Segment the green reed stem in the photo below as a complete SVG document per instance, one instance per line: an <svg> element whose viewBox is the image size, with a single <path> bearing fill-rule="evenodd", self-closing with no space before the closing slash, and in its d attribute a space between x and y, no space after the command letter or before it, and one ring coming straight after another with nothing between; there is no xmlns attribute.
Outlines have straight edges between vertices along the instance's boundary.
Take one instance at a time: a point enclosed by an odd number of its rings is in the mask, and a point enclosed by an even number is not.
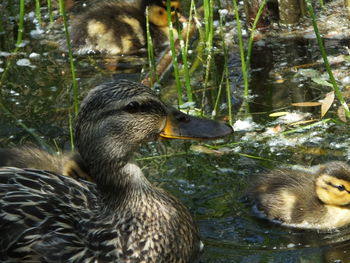
<svg viewBox="0 0 350 263"><path fill-rule="evenodd" d="M241 62L241 66L244 84L244 97L247 98L249 94L249 90L248 75L246 64L245 56L244 51L244 47L242 33L239 13L236 0L233 0L234 10L235 10L236 24L238 38L240 54Z"/></svg>
<svg viewBox="0 0 350 263"><path fill-rule="evenodd" d="M68 52L70 64L72 77L73 95L73 101L75 117L77 115L79 107L78 94L78 89L76 77L74 62L73 55L70 38L68 27L67 18L65 11L64 2L64 0L59 0L59 3L60 13L63 19L67 48L68 48Z"/></svg>
<svg viewBox="0 0 350 263"><path fill-rule="evenodd" d="M213 109L212 114L212 118L214 118L216 116L219 104L222 91L223 84L224 80L225 74L222 74L219 87L217 95Z"/></svg>
<svg viewBox="0 0 350 263"><path fill-rule="evenodd" d="M24 14L25 4L25 0L20 0L20 8L19 23L18 27L17 41L16 46L19 47L22 43L23 34L24 30Z"/></svg>
<svg viewBox="0 0 350 263"><path fill-rule="evenodd" d="M40 8L41 7L40 4L40 0L36 0L36 10L35 8L36 12L35 10L37 20L38 20L39 25L43 24L42 23L42 20Z"/></svg>
<svg viewBox="0 0 350 263"><path fill-rule="evenodd" d="M188 60L187 56L188 50L188 46L186 46L184 40L183 42L182 32L180 27L178 27L179 37L183 65L184 75L186 88L188 101L193 103L192 90L190 81L190 77L188 65Z"/></svg>
<svg viewBox="0 0 350 263"><path fill-rule="evenodd" d="M203 5L204 3L204 12L205 26L205 30L206 42L208 42L212 43L213 39L213 5L212 0L204 0Z"/></svg>
<svg viewBox="0 0 350 263"><path fill-rule="evenodd" d="M53 16L52 7L51 0L47 0L47 4L49 15L49 19L50 23L53 23Z"/></svg>
<svg viewBox="0 0 350 263"><path fill-rule="evenodd" d="M73 153L75 147L74 146L74 139L73 124L73 120L71 112L71 111L70 109L68 113L69 121L69 129L70 137L71 149Z"/></svg>
<svg viewBox="0 0 350 263"><path fill-rule="evenodd" d="M311 17L311 19L316 37L326 69L333 87L335 93L337 97L344 109L346 114L347 118L350 118L350 113L348 105L347 105L343 96L337 84L333 74L328 60L327 53L324 46L323 41L320 35L319 29L318 28L315 14L311 3L310 0L306 0L306 4Z"/></svg>
<svg viewBox="0 0 350 263"><path fill-rule="evenodd" d="M228 111L229 115L229 122L232 126L233 122L232 111L231 94L231 90L229 78L228 65L228 57L229 57L226 45L224 32L223 29L223 16L224 15L220 14L220 33L222 40L222 44L224 55L224 70L220 84L220 86L217 98L215 103L214 110L213 112L216 113L217 111L218 104L220 95L221 95L222 84L225 79L225 81L227 98Z"/></svg>
<svg viewBox="0 0 350 263"><path fill-rule="evenodd" d="M248 42L247 48L246 65L245 64L246 68L247 75L249 75L250 64L252 48L253 45L254 35L256 28L258 22L265 7L267 0L263 0L259 8L255 18L251 29L250 36ZM247 91L246 93L248 93Z"/></svg>
<svg viewBox="0 0 350 263"><path fill-rule="evenodd" d="M168 18L169 36L170 46L172 57L174 72L178 97L178 104L181 105L183 104L182 95L182 89L179 74L179 68L177 58L177 53L176 53L174 37L172 20L171 11L171 7L170 0L167 0L167 10Z"/></svg>
<svg viewBox="0 0 350 263"><path fill-rule="evenodd" d="M283 132L281 132L282 135L286 135L294 133L299 132L306 129L311 129L311 128L319 126L321 124L327 123L332 121L332 119L328 118L330 119L323 119L317 122L307 125L298 127L294 129Z"/></svg>
<svg viewBox="0 0 350 263"><path fill-rule="evenodd" d="M204 37L205 35L205 49L207 54L205 71L204 84L204 89L202 95L201 109L203 110L204 106L205 94L206 90L207 90L211 66L212 57L213 37L213 8L213 4L211 0L204 0L203 2L204 10L204 14L205 32Z"/></svg>
<svg viewBox="0 0 350 263"><path fill-rule="evenodd" d="M204 46L201 44L197 45L197 46L195 51L196 55L193 62L192 60L192 62L190 70L190 74L196 71L199 66L202 65L203 65L203 60ZM200 27L198 28L199 38L198 43L204 43L205 41L205 37L202 29ZM197 11L195 6L194 5L193 12L193 17L198 20L202 20L198 18L198 16ZM187 44L188 46L188 43Z"/></svg>
<svg viewBox="0 0 350 263"><path fill-rule="evenodd" d="M194 0L191 0L190 6L190 10L188 22L189 24L188 28L190 29L191 28L191 24L195 13L196 11L195 7L195 3ZM190 36L190 31L192 30L188 30L186 35L186 39L185 43L186 51L188 51L189 42Z"/></svg>
<svg viewBox="0 0 350 263"><path fill-rule="evenodd" d="M146 9L146 21L147 39L147 51L148 55L149 71L150 78L149 78L151 81L150 86L153 86L154 82L153 84L154 79L157 83L159 81L156 68L156 62L154 53L154 49L152 39L150 32L149 23L148 10L148 6Z"/></svg>

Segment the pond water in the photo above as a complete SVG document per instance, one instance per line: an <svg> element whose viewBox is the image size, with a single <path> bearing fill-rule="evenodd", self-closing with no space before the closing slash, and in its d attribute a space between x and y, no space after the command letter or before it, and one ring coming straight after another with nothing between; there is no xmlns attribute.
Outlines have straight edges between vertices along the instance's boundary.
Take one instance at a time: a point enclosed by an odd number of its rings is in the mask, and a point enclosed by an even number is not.
<svg viewBox="0 0 350 263"><path fill-rule="evenodd" d="M254 44L250 85L250 99L246 107L245 113L234 111L235 132L232 137L214 142L198 142L166 141L151 143L141 148L135 157L149 179L175 195L191 210L199 226L205 247L201 262L205 263L234 262L350 262L350 228L329 232L321 232L286 228L255 217L243 198L248 184L255 175L268 169L293 165L310 166L333 160L349 161L350 157L350 132L347 124L340 122L337 111L340 103L334 102L326 116L320 119L320 107L295 107L292 103L317 101L323 99L331 88L319 82L325 79L325 72L315 39L288 34L289 30L266 35ZM16 7L10 8L12 1L1 1L0 8L7 11L1 22L3 31L0 35L0 58L1 102L11 114L0 111L0 146L34 143L51 151L70 150L69 123L69 114L73 115L70 69L66 53L60 48L60 42L64 41L62 25L56 12L55 24L37 27L32 9L28 6L25 25L24 46L15 54L11 53L16 39ZM109 60L107 69L105 58L94 56L80 56L75 58L80 98L97 84L116 78L126 78L138 81L142 78L139 73L147 61L135 57L123 58L126 63L119 63L118 70L113 69L113 61ZM349 42L341 38L324 40L336 75L346 94L349 63L347 49ZM232 37L226 40L232 47L228 57L233 106L235 111L241 105L243 89L241 80L239 54ZM198 108L205 101L205 113L209 114L213 109L213 101L218 91L215 81L211 81L207 92L202 96L204 69L200 68L191 76ZM176 104L176 94L172 75L159 88L160 95L170 104ZM226 99L222 98L218 119L227 119L228 113ZM223 62L222 53L218 50L214 62L218 71ZM228 18L226 32L232 32L234 23ZM272 112L289 112L281 117L270 117ZM43 16L45 23L48 18Z"/></svg>

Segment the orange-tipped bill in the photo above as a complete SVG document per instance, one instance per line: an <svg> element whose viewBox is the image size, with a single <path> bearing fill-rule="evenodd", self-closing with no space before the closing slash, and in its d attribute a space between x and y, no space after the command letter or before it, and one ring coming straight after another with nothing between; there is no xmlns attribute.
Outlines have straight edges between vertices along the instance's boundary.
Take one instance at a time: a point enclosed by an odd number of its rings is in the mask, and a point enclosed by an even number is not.
<svg viewBox="0 0 350 263"><path fill-rule="evenodd" d="M209 120L191 116L175 109L171 109L170 113L168 114L165 126L160 134L161 138L184 139L215 139L227 136L233 133L232 127L224 123L216 122L218 121Z"/></svg>

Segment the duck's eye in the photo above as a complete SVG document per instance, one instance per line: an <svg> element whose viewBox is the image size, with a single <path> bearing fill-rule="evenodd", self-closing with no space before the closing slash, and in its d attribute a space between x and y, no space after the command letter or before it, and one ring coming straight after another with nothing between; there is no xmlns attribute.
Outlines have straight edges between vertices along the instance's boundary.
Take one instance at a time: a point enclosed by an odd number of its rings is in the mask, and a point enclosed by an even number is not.
<svg viewBox="0 0 350 263"><path fill-rule="evenodd" d="M140 107L140 105L137 101L133 101L129 103L124 107L124 111L131 113L135 113L135 112L139 111Z"/></svg>
<svg viewBox="0 0 350 263"><path fill-rule="evenodd" d="M337 188L339 191L344 191L345 190L345 186L343 185L338 185Z"/></svg>

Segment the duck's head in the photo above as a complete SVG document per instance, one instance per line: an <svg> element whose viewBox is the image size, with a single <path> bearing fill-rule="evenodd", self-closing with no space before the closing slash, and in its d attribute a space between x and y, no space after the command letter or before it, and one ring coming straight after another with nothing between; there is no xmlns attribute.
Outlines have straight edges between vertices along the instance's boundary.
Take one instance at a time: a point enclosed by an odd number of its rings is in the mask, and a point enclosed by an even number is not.
<svg viewBox="0 0 350 263"><path fill-rule="evenodd" d="M331 205L341 206L345 206L350 204L350 167L346 163L340 162L330 162L321 166L318 172L318 176L316 180L316 192L319 199L326 204Z"/></svg>
<svg viewBox="0 0 350 263"><path fill-rule="evenodd" d="M165 27L168 26L167 2L166 0L142 0L141 3L141 10L146 10L147 6L148 8L148 13L149 21L157 26L161 27ZM175 20L181 17L180 13L181 7L181 1L179 0L171 0L170 3L172 19L172 23L173 22L177 21Z"/></svg>
<svg viewBox="0 0 350 263"><path fill-rule="evenodd" d="M210 120L206 120L190 116L170 107L166 106L156 95L151 89L141 84L126 80L121 80L101 85L91 90L82 103L77 119L77 123L75 135L76 139L76 145L81 156L89 171L96 172L103 166L109 169L117 169L123 167L129 160L132 154L138 147L141 143L161 137L166 138L195 139L213 139L225 136L232 133L232 128L225 124Z"/></svg>

